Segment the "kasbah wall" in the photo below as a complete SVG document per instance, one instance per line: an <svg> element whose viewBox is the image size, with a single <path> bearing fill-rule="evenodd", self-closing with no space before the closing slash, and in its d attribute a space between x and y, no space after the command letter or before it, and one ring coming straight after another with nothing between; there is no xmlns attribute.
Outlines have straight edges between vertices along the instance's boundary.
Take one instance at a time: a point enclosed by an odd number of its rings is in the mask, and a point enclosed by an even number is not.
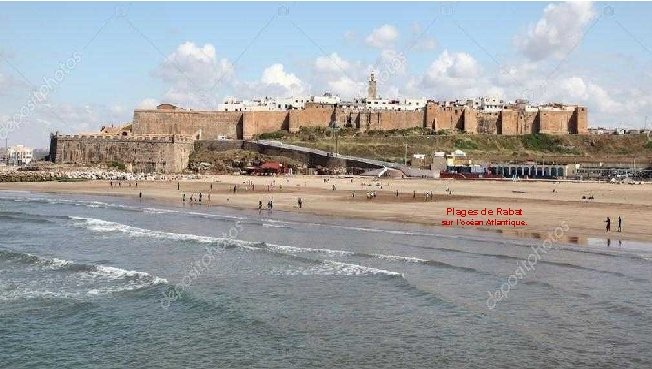
<svg viewBox="0 0 652 369"><path fill-rule="evenodd" d="M375 130L391 130L423 127L441 130L462 131L469 133L516 135L534 133L559 134L588 134L587 112L585 107L577 106L531 110L505 109L494 112L482 112L468 107L452 106L442 106L431 101L423 111L375 111L346 109L324 104L307 104L302 110L272 111L222 112L208 111L188 111L165 104L154 110L135 110L132 126L133 134L173 134L198 135L202 139L216 139L220 136L237 139L249 139L260 134L281 131L297 132L302 127L329 127L334 121L339 127L350 126L362 131Z"/></svg>
<svg viewBox="0 0 652 369"><path fill-rule="evenodd" d="M377 111L345 109L331 105L309 104L302 110L229 112L184 110L169 104L163 104L153 110L135 110L131 126L104 129L98 134L64 135L54 134L51 138L51 158L56 163L85 165L117 162L124 163L133 171L174 173L181 171L187 167L194 140L213 140L225 138L250 139L260 134L282 130L296 133L303 127L329 127L334 121L339 127L348 126L363 131L404 129L422 127L438 130L461 131L472 134L490 134L517 135L534 133L557 134L588 134L587 108L580 106L564 106L531 110L505 109L494 112L485 112L466 107L441 105L430 101L423 111Z"/></svg>

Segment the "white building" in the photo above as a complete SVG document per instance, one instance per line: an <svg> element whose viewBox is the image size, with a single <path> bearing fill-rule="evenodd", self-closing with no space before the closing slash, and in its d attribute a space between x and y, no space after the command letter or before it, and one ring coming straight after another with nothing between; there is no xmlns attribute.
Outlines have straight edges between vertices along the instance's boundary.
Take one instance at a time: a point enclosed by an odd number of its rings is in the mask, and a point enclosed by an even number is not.
<svg viewBox="0 0 652 369"><path fill-rule="evenodd" d="M372 110L383 110L406 111L417 111L422 110L426 107L427 99L424 98L420 99L404 99L400 100L380 99L367 99L365 102L367 109Z"/></svg>
<svg viewBox="0 0 652 369"><path fill-rule="evenodd" d="M260 99L244 100L240 100L234 97L227 97L222 104L218 104L218 111L279 111L303 109L306 103L333 104L338 104L341 98L327 93L322 96L304 96L282 97L267 97Z"/></svg>
<svg viewBox="0 0 652 369"><path fill-rule="evenodd" d="M9 165L14 166L21 166L30 164L33 158L33 149L26 147L22 145L15 145L17 146L12 146L8 148L8 161Z"/></svg>

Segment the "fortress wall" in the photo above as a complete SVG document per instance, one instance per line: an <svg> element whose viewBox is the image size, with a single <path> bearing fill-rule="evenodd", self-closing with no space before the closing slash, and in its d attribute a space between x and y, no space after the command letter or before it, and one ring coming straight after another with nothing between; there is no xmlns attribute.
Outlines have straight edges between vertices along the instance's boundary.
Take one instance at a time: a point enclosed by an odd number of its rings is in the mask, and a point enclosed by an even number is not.
<svg viewBox="0 0 652 369"><path fill-rule="evenodd" d="M314 107L307 107L301 110L291 110L289 113L290 117L289 122L289 132L298 132L301 127L328 127L333 119L337 117L337 112L331 107L325 107L318 106Z"/></svg>
<svg viewBox="0 0 652 369"><path fill-rule="evenodd" d="M464 110L464 114L463 118L464 122L464 131L468 133L472 133L473 134L478 133L478 114L476 110L468 108Z"/></svg>
<svg viewBox="0 0 652 369"><path fill-rule="evenodd" d="M576 128L575 110L540 110L540 126L539 133L548 134L570 133L574 130L570 129L575 126Z"/></svg>
<svg viewBox="0 0 652 369"><path fill-rule="evenodd" d="M499 134L501 112L477 112L477 132L483 134Z"/></svg>
<svg viewBox="0 0 652 369"><path fill-rule="evenodd" d="M200 130L202 138L209 139L216 139L220 136L225 136L231 138L237 138L239 133L239 128L242 124L242 112L200 111L164 110L135 110L133 119L132 130L134 135L145 134L178 134L191 135Z"/></svg>
<svg viewBox="0 0 652 369"><path fill-rule="evenodd" d="M498 129L497 133L505 135L514 135L518 134L519 127L518 126L518 118L519 112L515 110L502 110L500 113L500 124L498 125Z"/></svg>
<svg viewBox="0 0 652 369"><path fill-rule="evenodd" d="M517 120L517 130L516 134L528 134L537 133L539 130L539 111L522 111L524 112L519 112Z"/></svg>
<svg viewBox="0 0 652 369"><path fill-rule="evenodd" d="M348 109L336 108L330 105L317 104L307 105L303 110L277 111L224 112L212 111L189 111L169 109L147 110L135 110L132 128L133 135L152 134L177 134L192 135L200 131L202 139L218 139L220 135L232 138L251 138L258 134L284 130L296 133L302 127L328 127L334 120L340 127L352 126L362 131L405 129L417 127L429 127L436 130L461 130L471 133L498 134L561 133L588 133L588 121L586 107L579 107L574 110L540 110L536 112L505 110L501 112L482 112L466 107L445 107L429 102L424 111L360 111Z"/></svg>
<svg viewBox="0 0 652 369"><path fill-rule="evenodd" d="M111 136L107 137L78 135L74 136L53 136L51 138L51 148L54 152L53 161L58 164L75 164L79 165L108 164L115 162L124 163L134 172L152 172L173 173L180 172L187 167L190 153L193 149L193 141L186 138L173 139L172 136L162 137L127 137Z"/></svg>
<svg viewBox="0 0 652 369"><path fill-rule="evenodd" d="M425 126L437 130L465 130L464 113L465 107L443 107L433 104L427 104L425 118Z"/></svg>
<svg viewBox="0 0 652 369"><path fill-rule="evenodd" d="M378 130L385 130L406 129L418 127L423 127L424 113L420 111L383 111L378 113L378 118L376 124L371 126L371 129Z"/></svg>
<svg viewBox="0 0 652 369"><path fill-rule="evenodd" d="M288 111L248 111L243 113L243 128L241 136L235 138L251 138L255 135L263 133L269 133L281 130L289 130L289 116Z"/></svg>
<svg viewBox="0 0 652 369"><path fill-rule="evenodd" d="M588 112L586 107L580 106L576 108L576 115L575 130L568 133L584 134L588 134Z"/></svg>

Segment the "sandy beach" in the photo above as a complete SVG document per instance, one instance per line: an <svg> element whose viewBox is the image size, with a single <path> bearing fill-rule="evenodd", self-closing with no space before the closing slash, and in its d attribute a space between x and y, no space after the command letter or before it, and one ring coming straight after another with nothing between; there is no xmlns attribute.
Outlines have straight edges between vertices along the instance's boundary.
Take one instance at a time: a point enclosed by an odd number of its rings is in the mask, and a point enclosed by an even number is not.
<svg viewBox="0 0 652 369"><path fill-rule="evenodd" d="M14 183L0 183L0 190L16 190L54 193L125 196L138 199L141 192L143 202L163 202L175 206L225 206L257 210L259 201L263 202L263 211L267 211L267 201L273 200L273 210L300 212L344 218L348 217L418 223L463 229L477 229L504 233L511 236L543 237L565 222L568 228L564 235L566 241L585 244L588 238L652 241L652 229L648 224L652 217L652 186L599 183L427 180L423 179L375 179L361 177L285 176L276 177L220 175L206 176L199 180L181 180L177 191L177 181L126 182L110 185L109 181ZM605 219L611 217L611 232L605 232ZM619 215L623 220L622 232L617 232ZM376 197L368 200L367 193L376 192ZM426 200L426 192L433 192L432 200ZM302 199L303 207L299 209L298 198ZM196 201L202 192L202 203ZM182 202L182 195L186 194L186 203ZM497 219L497 224L487 223ZM195 202L190 203L191 194Z"/></svg>

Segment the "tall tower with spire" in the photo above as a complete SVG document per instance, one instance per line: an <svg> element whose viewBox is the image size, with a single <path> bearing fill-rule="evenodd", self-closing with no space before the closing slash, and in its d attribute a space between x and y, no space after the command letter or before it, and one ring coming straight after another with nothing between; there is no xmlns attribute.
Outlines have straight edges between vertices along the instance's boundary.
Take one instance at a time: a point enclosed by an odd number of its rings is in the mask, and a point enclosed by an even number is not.
<svg viewBox="0 0 652 369"><path fill-rule="evenodd" d="M375 100L377 97L377 90L375 77L373 72L372 72L369 79L368 84L368 94L367 98L370 100Z"/></svg>

